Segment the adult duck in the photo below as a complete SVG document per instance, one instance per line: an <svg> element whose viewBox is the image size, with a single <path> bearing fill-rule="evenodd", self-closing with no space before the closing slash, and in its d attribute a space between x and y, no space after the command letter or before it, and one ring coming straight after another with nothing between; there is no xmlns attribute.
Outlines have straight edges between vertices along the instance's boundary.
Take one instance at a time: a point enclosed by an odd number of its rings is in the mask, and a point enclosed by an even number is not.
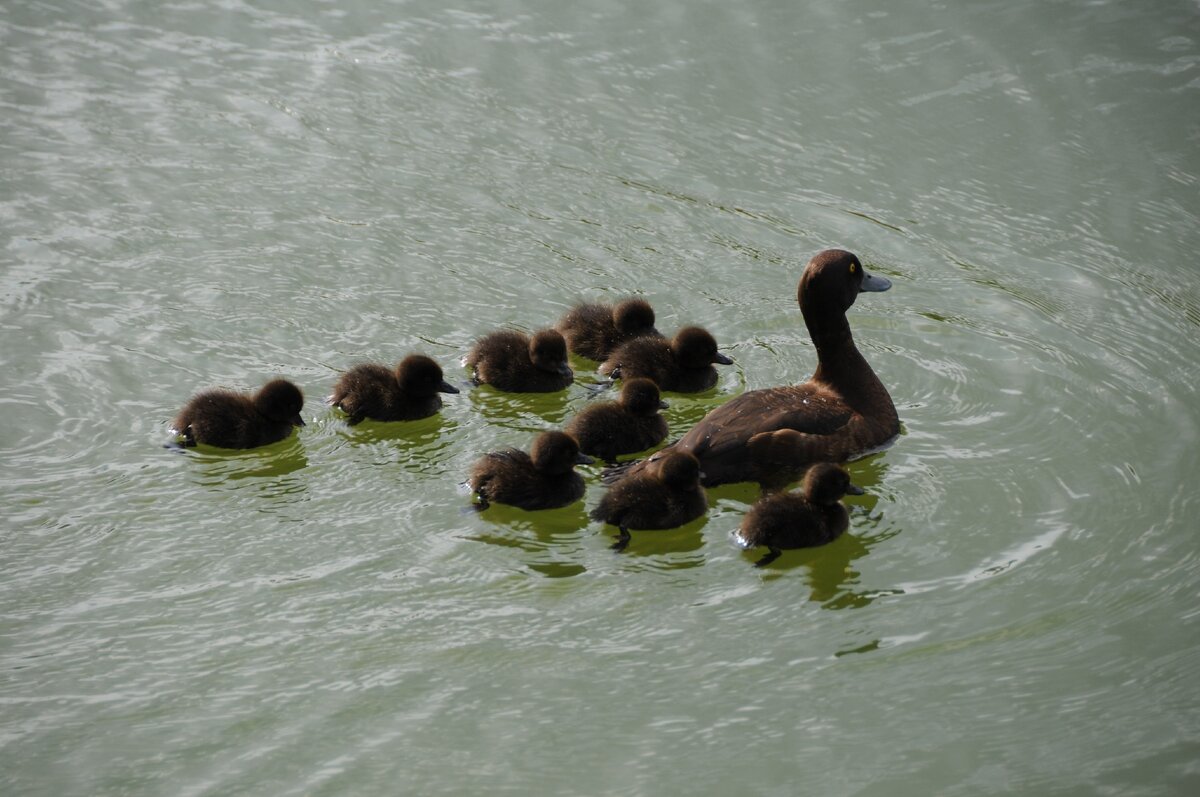
<svg viewBox="0 0 1200 797"><path fill-rule="evenodd" d="M886 445L899 434L899 420L890 395L854 344L846 313L861 292L885 291L892 286L888 279L866 273L858 257L846 250L830 249L815 254L803 272L798 285L798 303L817 352L818 365L810 380L798 385L774 387L746 392L712 411L678 441L645 461L609 469L605 476L610 483L637 472L653 460L677 449L694 454L700 462L706 486L734 482L757 481L766 489L778 489L797 479L812 464L819 461L844 462Z"/></svg>

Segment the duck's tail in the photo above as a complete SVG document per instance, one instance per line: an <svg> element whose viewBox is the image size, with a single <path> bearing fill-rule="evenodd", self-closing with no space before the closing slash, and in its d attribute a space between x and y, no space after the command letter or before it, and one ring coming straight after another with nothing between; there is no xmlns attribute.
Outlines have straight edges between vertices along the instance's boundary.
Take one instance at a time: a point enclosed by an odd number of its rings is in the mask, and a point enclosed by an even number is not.
<svg viewBox="0 0 1200 797"><path fill-rule="evenodd" d="M631 460L608 466L601 471L601 482L606 485L612 485L628 476L641 472L648 463L657 459L666 452L671 450L676 443L672 444L661 449L645 459Z"/></svg>
<svg viewBox="0 0 1200 797"><path fill-rule="evenodd" d="M631 460L607 466L601 470L601 482L606 485L610 485L615 483L625 477L633 467L641 464L645 460Z"/></svg>

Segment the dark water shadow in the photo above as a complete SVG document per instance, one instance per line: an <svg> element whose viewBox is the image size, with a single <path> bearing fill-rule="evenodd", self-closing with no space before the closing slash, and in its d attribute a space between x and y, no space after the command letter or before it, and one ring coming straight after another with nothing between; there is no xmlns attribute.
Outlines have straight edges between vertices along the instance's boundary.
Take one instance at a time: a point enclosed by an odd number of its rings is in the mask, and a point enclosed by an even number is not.
<svg viewBox="0 0 1200 797"><path fill-rule="evenodd" d="M530 571L549 578L564 578L583 574L587 568L580 563L570 559L571 554L580 552L580 542L588 525L588 520L583 501L558 509L530 511L501 504L492 504L485 510L475 513L477 517L491 527L465 536L468 539L521 552L523 563Z"/></svg>
<svg viewBox="0 0 1200 797"><path fill-rule="evenodd" d="M569 364L574 373L575 384L585 388L592 392L608 398L615 398L617 393L616 386L608 376L599 373L598 369L602 363L588 359L574 353L569 353Z"/></svg>
<svg viewBox="0 0 1200 797"><path fill-rule="evenodd" d="M547 425L561 426L568 416L568 398L572 388L549 393L513 393L501 391L489 385L480 385L467 391L469 400L473 408L491 425L526 431L542 429Z"/></svg>
<svg viewBox="0 0 1200 797"><path fill-rule="evenodd" d="M256 478L277 478L298 471L308 466L307 456L298 436L294 434L289 438L273 444L252 449L224 449L201 445L183 451L197 464L199 482L205 486L218 486L233 480Z"/></svg>
<svg viewBox="0 0 1200 797"><path fill-rule="evenodd" d="M423 475L444 473L452 455L450 448L453 434L459 423L440 414L412 421L377 422L368 420L354 426L343 425L338 433L354 447L371 450L379 453L375 464L395 464L413 474Z"/></svg>
<svg viewBox="0 0 1200 797"><path fill-rule="evenodd" d="M614 550L614 555L639 560L655 569L664 570L688 569L702 566L707 559L701 553L704 545L702 530L710 519L707 514L678 528L654 530L630 530L630 540L618 550ZM618 544L618 529L610 524L603 524L602 535L611 544Z"/></svg>

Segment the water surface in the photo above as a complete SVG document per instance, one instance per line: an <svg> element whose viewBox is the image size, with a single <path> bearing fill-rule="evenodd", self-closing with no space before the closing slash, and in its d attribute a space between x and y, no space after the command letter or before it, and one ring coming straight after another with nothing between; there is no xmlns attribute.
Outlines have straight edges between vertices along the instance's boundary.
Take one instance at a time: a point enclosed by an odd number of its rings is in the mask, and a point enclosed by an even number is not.
<svg viewBox="0 0 1200 797"><path fill-rule="evenodd" d="M0 507L0 790L7 794L563 794L1183 794L1200 787L1197 511L1200 276L1196 269L1200 28L1194 3L846 2L473 3L113 3L15 3L0 11ZM596 399L586 365L568 392L539 398L464 391L429 421L349 427L320 401L348 365L424 351L462 382L459 359L477 335L500 325L529 330L549 324L574 301L642 294L657 307L660 329L703 323L735 361L712 392L670 400L674 436L739 391L805 380L816 362L794 300L806 259L828 245L852 249L896 287L861 299L849 314L859 345L895 398L905 432L893 447L850 466L869 494L851 500L851 534L758 571L729 538L756 492L744 484L712 489L708 516L673 532L637 534L623 555L609 550L615 531L586 520L603 491L592 469L585 502L559 511L466 513L461 481L480 452L527 442ZM303 387L308 426L280 445L244 453L166 451L167 422L194 391L215 385L247 390L278 374Z"/></svg>

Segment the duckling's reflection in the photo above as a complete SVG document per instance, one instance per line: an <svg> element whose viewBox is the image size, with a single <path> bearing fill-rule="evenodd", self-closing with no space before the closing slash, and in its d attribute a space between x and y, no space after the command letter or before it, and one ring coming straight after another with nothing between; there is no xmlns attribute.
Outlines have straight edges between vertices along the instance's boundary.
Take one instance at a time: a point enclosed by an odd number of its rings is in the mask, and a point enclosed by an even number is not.
<svg viewBox="0 0 1200 797"><path fill-rule="evenodd" d="M306 481L293 475L307 466L308 462L302 443L294 436L284 441L255 449L234 451L209 447L202 445L185 451L196 463L195 479L203 487L214 490L250 490L271 501L260 506L264 509L279 502L290 503L303 500L307 493Z"/></svg>
<svg viewBox="0 0 1200 797"><path fill-rule="evenodd" d="M547 423L558 427L566 420L569 389L548 393L519 393L503 392L487 384L474 387L467 391L471 404L490 424L506 428L525 430L536 428L544 428Z"/></svg>
<svg viewBox="0 0 1200 797"><path fill-rule="evenodd" d="M235 450L214 448L202 445L186 451L187 455L193 457L199 466L198 479L201 485L208 487L218 487L232 481L250 478L267 478L280 477L307 467L308 462L303 446L296 435L282 441L255 449Z"/></svg>
<svg viewBox="0 0 1200 797"><path fill-rule="evenodd" d="M615 541L614 548L619 555L638 558L657 569L668 570L687 569L702 566L706 560L705 556L696 554L703 548L704 542L702 530L709 520L706 515L683 525L670 529L632 530L627 542L622 543L620 537L612 534L614 527L607 524L603 525L604 533Z"/></svg>
<svg viewBox="0 0 1200 797"><path fill-rule="evenodd" d="M417 474L440 473L445 471L447 463L450 458L449 441L458 425L456 421L439 414L412 421L378 422L367 420L353 427L345 426L338 432L355 447L373 447L387 451L386 462L400 465L404 470Z"/></svg>
<svg viewBox="0 0 1200 797"><path fill-rule="evenodd" d="M581 555L580 542L588 523L583 501L558 509L530 511L502 504L492 504L486 509L473 514L495 527L495 531L482 531L466 538L492 545L519 550L528 555L524 564L531 570L550 578L572 577L586 572L586 566L568 559L572 553Z"/></svg>

